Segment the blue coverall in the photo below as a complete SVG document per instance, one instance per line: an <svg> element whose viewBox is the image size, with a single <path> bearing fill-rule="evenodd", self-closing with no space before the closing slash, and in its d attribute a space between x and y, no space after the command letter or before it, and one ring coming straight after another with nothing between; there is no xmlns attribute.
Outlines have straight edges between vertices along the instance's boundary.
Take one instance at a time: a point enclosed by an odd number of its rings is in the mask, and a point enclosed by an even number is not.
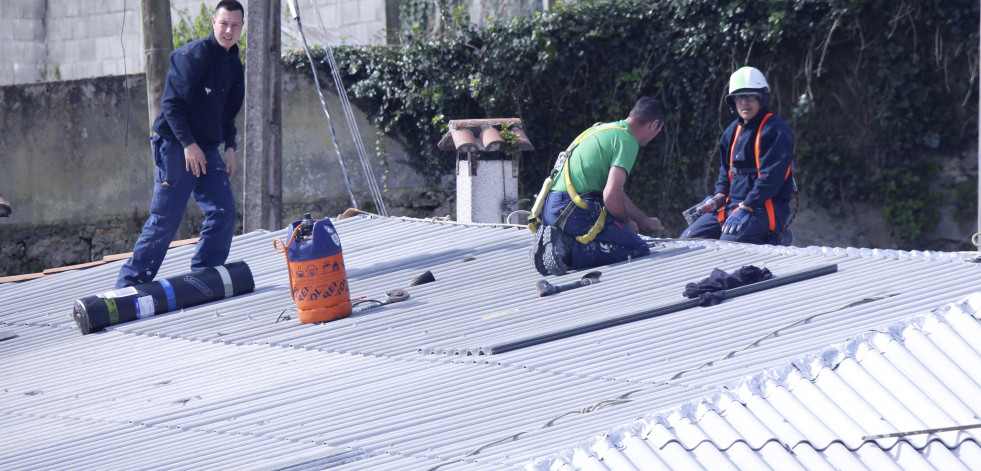
<svg viewBox="0 0 981 471"><path fill-rule="evenodd" d="M720 138L718 149L721 163L719 177L715 186L716 192L728 195L724 216L720 218L718 212L710 212L702 215L681 234L681 238L698 238L717 239L759 244L775 244L789 217L790 211L790 202L794 192L792 169L794 139L790 128L783 119L764 108L747 124L740 117L733 121ZM736 234L725 234L721 232L722 220L732 214L741 202L754 209L748 222Z"/></svg>
<svg viewBox="0 0 981 471"><path fill-rule="evenodd" d="M237 129L234 122L244 100L244 72L237 45L226 51L213 35L193 41L172 52L159 114L152 125L156 135L151 138L155 167L155 183L149 217L135 246L132 256L121 269L116 284L116 289L148 282L153 280L180 225L188 199L192 194L205 216L196 251L191 261L191 271L222 265L226 261L236 226L236 206L229 179L219 147L236 148ZM186 169L184 148L196 142L206 156L206 172L198 177Z"/></svg>

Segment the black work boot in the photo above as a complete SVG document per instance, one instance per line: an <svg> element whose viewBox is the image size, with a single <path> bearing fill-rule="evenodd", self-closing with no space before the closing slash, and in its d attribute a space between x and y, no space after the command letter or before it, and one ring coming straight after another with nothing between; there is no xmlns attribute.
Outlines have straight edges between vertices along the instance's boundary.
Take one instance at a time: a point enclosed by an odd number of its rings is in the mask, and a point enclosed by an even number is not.
<svg viewBox="0 0 981 471"><path fill-rule="evenodd" d="M567 272L567 266L564 260L571 248L563 232L559 229L553 226L549 226L546 230L547 235L542 240L548 240L548 244L543 249L542 260L542 264L544 268L549 274L558 276L563 275Z"/></svg>

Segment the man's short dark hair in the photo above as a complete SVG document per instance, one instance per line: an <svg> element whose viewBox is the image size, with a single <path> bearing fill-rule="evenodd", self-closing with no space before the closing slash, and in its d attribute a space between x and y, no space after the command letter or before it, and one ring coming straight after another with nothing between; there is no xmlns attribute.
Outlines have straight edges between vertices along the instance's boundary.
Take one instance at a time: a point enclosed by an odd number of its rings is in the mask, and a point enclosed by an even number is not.
<svg viewBox="0 0 981 471"><path fill-rule="evenodd" d="M241 11L244 20L245 14L245 10L243 6L239 1L235 0L220 0L215 8L215 15L220 9L224 9L230 12L237 11Z"/></svg>
<svg viewBox="0 0 981 471"><path fill-rule="evenodd" d="M660 100L647 96L642 96L636 103L631 111L629 116L637 120L642 123L648 123L655 120L664 121L666 114L666 110L664 105Z"/></svg>

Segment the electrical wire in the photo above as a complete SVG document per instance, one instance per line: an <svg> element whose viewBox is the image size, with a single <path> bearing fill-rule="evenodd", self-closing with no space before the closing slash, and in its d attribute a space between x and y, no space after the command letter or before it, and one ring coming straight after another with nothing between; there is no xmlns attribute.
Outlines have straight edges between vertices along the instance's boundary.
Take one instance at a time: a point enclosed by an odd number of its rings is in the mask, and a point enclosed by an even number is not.
<svg viewBox="0 0 981 471"><path fill-rule="evenodd" d="M373 199L379 212L383 216L388 216L378 185L371 167L370 159L362 141L360 132L358 128L348 96L343 84L333 53L332 46L326 35L326 30L316 0L310 0L316 14L330 68L337 92L363 169Z"/></svg>
<svg viewBox="0 0 981 471"><path fill-rule="evenodd" d="M304 49L308 58L313 75L316 89L324 112L327 119L331 139L334 145L336 155L341 168L347 190L352 204L355 209L359 209L358 205L353 192L351 182L342 156L326 101L322 92L315 64L304 33L298 11L294 11L294 17L301 39ZM291 6L294 5L295 0L289 0Z"/></svg>
<svg viewBox="0 0 981 471"><path fill-rule="evenodd" d="M125 22L127 7L127 2L124 0L123 5L123 18L120 33L120 39L123 61L123 78L124 88L126 88L126 126L124 136L124 147L128 147L128 140L130 120L129 119L130 102L129 81L127 74L125 44L123 39L123 35L125 28Z"/></svg>

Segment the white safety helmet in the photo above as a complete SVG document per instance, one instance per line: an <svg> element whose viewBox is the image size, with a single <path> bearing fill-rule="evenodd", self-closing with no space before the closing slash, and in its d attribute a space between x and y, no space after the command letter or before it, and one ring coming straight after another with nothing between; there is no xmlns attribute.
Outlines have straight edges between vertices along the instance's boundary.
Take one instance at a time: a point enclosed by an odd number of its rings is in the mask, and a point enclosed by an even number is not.
<svg viewBox="0 0 981 471"><path fill-rule="evenodd" d="M730 77L729 84L729 93L725 98L726 102L735 113L735 106L733 97L737 95L756 95L760 101L763 108L769 106L769 86L763 73L753 67L745 66L735 71Z"/></svg>

